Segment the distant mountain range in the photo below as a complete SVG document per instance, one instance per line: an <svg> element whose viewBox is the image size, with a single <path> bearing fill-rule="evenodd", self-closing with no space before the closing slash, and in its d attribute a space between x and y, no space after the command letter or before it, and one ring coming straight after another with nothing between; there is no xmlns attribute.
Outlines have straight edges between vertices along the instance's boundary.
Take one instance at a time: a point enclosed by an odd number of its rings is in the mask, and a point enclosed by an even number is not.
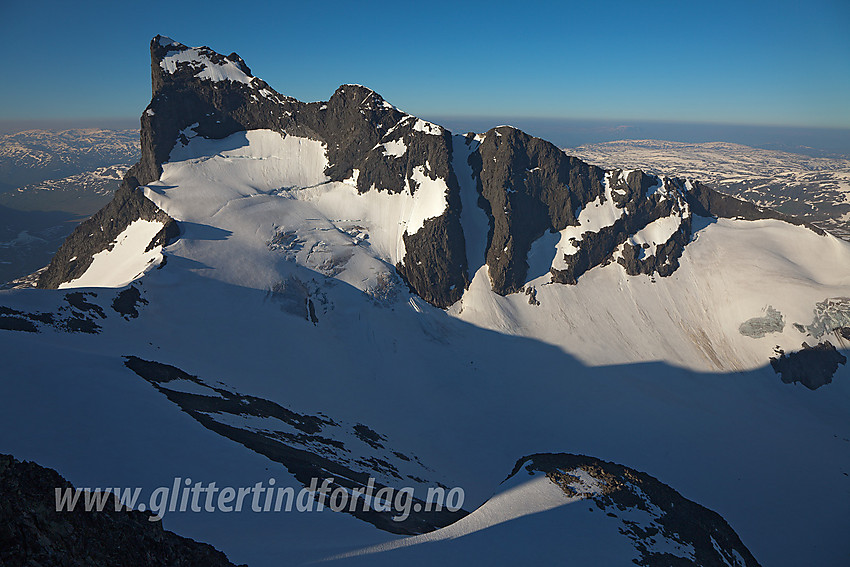
<svg viewBox="0 0 850 567"><path fill-rule="evenodd" d="M804 219L842 238L850 240L850 159L817 157L781 151L760 149L742 145L721 142L705 143L683 143L655 140L624 140L566 148L566 152L603 167L619 166L638 168L658 174L697 178L721 191L762 206Z"/></svg>
<svg viewBox="0 0 850 567"><path fill-rule="evenodd" d="M129 167L139 156L139 135L137 130L76 129L59 131L30 130L0 137L0 284L25 275L45 266L60 244L81 220L88 217L108 202Z"/></svg>
<svg viewBox="0 0 850 567"><path fill-rule="evenodd" d="M0 193L50 179L58 179L111 165L133 163L139 156L138 130L71 129L61 131L31 130L0 136Z"/></svg>
<svg viewBox="0 0 850 567"><path fill-rule="evenodd" d="M86 171L57 179L51 179L29 184L7 192L0 194L0 205L22 211L60 211L87 217L107 203L111 198L131 164L127 163L99 166L90 171Z"/></svg>

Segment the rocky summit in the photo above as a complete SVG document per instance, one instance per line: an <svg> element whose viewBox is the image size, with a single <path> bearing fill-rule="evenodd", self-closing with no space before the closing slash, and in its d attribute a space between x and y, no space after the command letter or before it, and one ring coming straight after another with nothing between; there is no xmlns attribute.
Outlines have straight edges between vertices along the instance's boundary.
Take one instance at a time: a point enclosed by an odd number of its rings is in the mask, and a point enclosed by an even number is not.
<svg viewBox="0 0 850 567"><path fill-rule="evenodd" d="M457 136L445 129L400 111L372 90L359 85L342 85L327 102L304 103L279 93L256 76L238 54L221 55L206 47L191 48L159 35L151 41L152 99L141 118L141 160L127 173L105 222L101 214L78 228L39 279L38 287L54 288L85 272L93 255L107 246L136 219L151 220L152 212L135 188L157 180L175 145L188 142L186 131L203 138L221 139L240 131L264 129L321 142L328 152L325 174L331 182L351 179L359 192L418 193L421 176L444 183L444 211L426 220L420 229L403 233L405 253L396 268L414 292L434 306L446 308L459 300L475 274L470 273L466 238L486 238L486 262L493 291L502 295L517 292L526 282L531 244L545 234L569 230L571 236L551 269L553 283L572 284L589 269L616 260L631 274L672 275L691 234L691 211L709 217L758 219L777 218L793 222L792 218L743 202L700 184L646 174L641 171L604 170L567 155L552 144L505 125L479 135ZM461 220L460 180L475 183L476 205L488 216L488 234L466 235ZM612 222L595 230L585 230L580 212L590 207L604 207ZM633 243L634 237L662 219L670 219L665 237L654 243ZM177 237L171 227L157 239L164 242Z"/></svg>

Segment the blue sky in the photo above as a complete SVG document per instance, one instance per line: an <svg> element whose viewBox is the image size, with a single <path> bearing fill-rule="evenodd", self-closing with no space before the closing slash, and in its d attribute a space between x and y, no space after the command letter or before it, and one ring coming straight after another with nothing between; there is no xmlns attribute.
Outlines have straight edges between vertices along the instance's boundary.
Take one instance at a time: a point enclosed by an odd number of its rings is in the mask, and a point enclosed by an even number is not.
<svg viewBox="0 0 850 567"><path fill-rule="evenodd" d="M255 73L280 91L303 100L325 100L340 83L364 83L404 110L426 116L512 116L618 120L647 120L850 128L850 2L845 0L701 2L679 1L526 2L503 6L495 2L366 3L344 2L281 2L271 5L255 2L14 2L3 0L0 27L5 79L0 84L0 120L47 118L137 117L150 99L148 40L158 32L190 45L207 45L223 53L239 52Z"/></svg>

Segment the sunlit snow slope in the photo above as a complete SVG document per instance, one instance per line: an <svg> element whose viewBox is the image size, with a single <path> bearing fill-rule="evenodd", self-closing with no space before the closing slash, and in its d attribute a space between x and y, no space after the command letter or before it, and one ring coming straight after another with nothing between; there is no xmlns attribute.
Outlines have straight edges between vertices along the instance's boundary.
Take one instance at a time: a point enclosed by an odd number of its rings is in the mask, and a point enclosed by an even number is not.
<svg viewBox="0 0 850 567"><path fill-rule="evenodd" d="M609 197L607 206L583 209L577 229L569 228L560 235L546 234L533 244L530 256L540 273L532 273L526 285L536 291L536 304L524 293L501 296L491 291L486 266L479 269L468 291L448 313L484 328L539 339L560 347L586 364L596 365L659 360L701 371L734 371L762 367L778 346L791 352L807 337L791 324L810 325L814 306L828 297L843 296L850 288L850 245L833 237L775 220L698 219L695 241L686 248L681 266L671 277L630 276L617 263L593 269L573 286L550 284L549 267L556 266L571 238L613 222L613 215L627 214L614 207ZM361 194L345 182L328 182L323 172L327 164L322 143L263 130L237 134L219 141L194 138L188 146L175 148L160 181L149 185L146 195L168 214L185 224L183 236L172 249L174 253L215 268L208 275L235 285L270 290L289 273L291 260L367 292L386 278L392 278L392 265L404 261L403 231L414 232L422 225L417 219L443 213L429 190L418 190L414 196L373 191ZM764 315L769 306L781 313L786 322L782 331L755 338L741 335L740 324ZM632 238L640 243L665 242L678 225L678 217L664 217ZM211 233L216 228L221 238L207 238L195 231ZM484 212L469 212L483 217L478 224L486 226ZM472 235L476 221L465 219Z"/></svg>

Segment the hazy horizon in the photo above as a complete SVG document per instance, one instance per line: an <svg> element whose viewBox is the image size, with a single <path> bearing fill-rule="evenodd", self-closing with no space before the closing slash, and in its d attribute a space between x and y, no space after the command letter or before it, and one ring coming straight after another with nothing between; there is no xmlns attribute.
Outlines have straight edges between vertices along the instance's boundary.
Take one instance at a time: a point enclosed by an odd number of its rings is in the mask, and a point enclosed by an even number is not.
<svg viewBox="0 0 850 567"><path fill-rule="evenodd" d="M562 148L621 140L652 139L687 143L728 142L766 149L773 149L825 157L850 157L850 128L812 128L800 127L653 121L591 120L510 116L473 116L425 115L421 117L439 124L456 133L484 132L498 125L509 124L535 136L545 139ZM110 118L68 119L0 120L0 136L33 129L62 130L78 128L139 129L139 118Z"/></svg>

